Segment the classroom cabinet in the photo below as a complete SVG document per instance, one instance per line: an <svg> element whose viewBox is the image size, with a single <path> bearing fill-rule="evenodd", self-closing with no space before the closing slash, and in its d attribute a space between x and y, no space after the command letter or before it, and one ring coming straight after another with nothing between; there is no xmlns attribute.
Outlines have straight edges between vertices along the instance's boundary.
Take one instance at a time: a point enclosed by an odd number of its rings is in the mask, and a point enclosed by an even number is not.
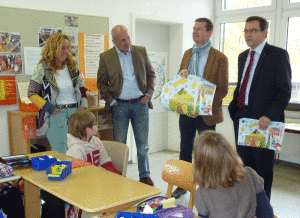
<svg viewBox="0 0 300 218"><path fill-rule="evenodd" d="M50 144L46 136L40 136L32 138L27 138L23 136L24 126L22 123L26 117L33 117L31 116L37 117L38 113L36 112L9 111L8 112L8 129L9 135L10 155L27 154L31 154L30 144L36 144L43 145L47 151L51 150ZM106 113L103 107L93 108L87 110L89 110L95 114L97 120L98 126L99 131L97 136L102 140L114 141L113 140L112 119L111 114Z"/></svg>

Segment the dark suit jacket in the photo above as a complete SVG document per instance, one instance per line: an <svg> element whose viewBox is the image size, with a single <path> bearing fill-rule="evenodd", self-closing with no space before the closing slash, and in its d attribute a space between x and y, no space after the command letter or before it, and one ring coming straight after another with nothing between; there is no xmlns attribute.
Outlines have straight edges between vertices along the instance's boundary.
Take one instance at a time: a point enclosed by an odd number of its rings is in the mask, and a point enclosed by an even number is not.
<svg viewBox="0 0 300 218"><path fill-rule="evenodd" d="M97 85L101 96L107 101L105 106L106 110L110 110L110 105L113 99L117 99L121 92L123 84L123 76L119 59L116 48L114 47L103 53L100 55L100 59L98 72L97 79ZM134 69L135 74L140 91L144 94L148 94L151 98L153 94L154 90L154 85L155 73L152 67L146 51L145 47L131 45L131 51ZM153 108L151 101L149 101L149 108Z"/></svg>
<svg viewBox="0 0 300 218"><path fill-rule="evenodd" d="M209 53L207 61L204 70L203 74L203 78L211 82L217 86L213 102L212 109L212 116L202 116L202 117L206 124L210 126L223 122L222 99L227 95L228 89L228 59L224 54L217 50L211 47ZM188 69L189 64L192 56L192 47L185 52L183 57L179 72L183 69Z"/></svg>
<svg viewBox="0 0 300 218"><path fill-rule="evenodd" d="M263 116L267 117L272 121L277 121L284 122L284 111L289 102L291 95L291 69L288 54L286 50L273 46L266 43L265 47L263 49L257 64L249 93L248 110L249 118L258 119ZM249 50L249 49L240 54L238 58L238 82L234 94L233 99L228 108L230 115L233 120L238 108L237 103L243 71Z"/></svg>

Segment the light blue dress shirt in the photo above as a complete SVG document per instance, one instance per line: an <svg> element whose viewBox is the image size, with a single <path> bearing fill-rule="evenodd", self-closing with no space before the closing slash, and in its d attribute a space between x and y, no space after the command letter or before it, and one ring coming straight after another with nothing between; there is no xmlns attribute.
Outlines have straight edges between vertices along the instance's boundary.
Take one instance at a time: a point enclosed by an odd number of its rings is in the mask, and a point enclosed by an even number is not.
<svg viewBox="0 0 300 218"><path fill-rule="evenodd" d="M263 49L266 43L266 41L265 41L262 43L253 50L250 47L249 53L246 60L243 72L242 80L241 81L241 86L245 75L247 67L248 67L250 61L251 51L255 51L252 68L251 67L249 78L247 85L246 91L245 94L245 105L248 105L249 93L251 86L255 70L259 59Z"/></svg>
<svg viewBox="0 0 300 218"><path fill-rule="evenodd" d="M121 67L123 78L123 85L119 99L126 100L135 99L140 97L144 95L143 94L139 89L138 85L134 71L134 68L132 58L131 49L129 49L126 55L122 52L115 46L116 50L117 51ZM116 101L115 98L111 103L112 106Z"/></svg>
<svg viewBox="0 0 300 218"><path fill-rule="evenodd" d="M198 66L198 75L196 76L203 77L203 74L206 64L208 58L209 52L208 52L202 56L199 57Z"/></svg>

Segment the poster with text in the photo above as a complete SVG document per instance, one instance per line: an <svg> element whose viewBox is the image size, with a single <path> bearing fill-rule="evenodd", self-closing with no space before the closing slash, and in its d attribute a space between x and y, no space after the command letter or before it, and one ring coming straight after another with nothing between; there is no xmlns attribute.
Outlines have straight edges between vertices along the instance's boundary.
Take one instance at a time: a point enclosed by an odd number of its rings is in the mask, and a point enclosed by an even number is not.
<svg viewBox="0 0 300 218"><path fill-rule="evenodd" d="M15 77L13 76L0 76L0 105L8 105L17 104L16 85Z"/></svg>
<svg viewBox="0 0 300 218"><path fill-rule="evenodd" d="M79 33L79 50L80 70L83 74L86 86L89 91L98 91L97 84L97 74L99 66L99 55L105 51L107 51L109 47L109 43L108 36L107 34L93 34Z"/></svg>

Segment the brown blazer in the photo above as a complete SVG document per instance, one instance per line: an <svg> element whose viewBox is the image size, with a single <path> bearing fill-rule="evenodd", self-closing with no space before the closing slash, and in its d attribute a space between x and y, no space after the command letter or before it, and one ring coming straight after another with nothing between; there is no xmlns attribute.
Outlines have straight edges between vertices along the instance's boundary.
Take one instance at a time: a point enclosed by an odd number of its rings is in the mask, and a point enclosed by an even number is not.
<svg viewBox="0 0 300 218"><path fill-rule="evenodd" d="M100 59L98 72L97 79L97 85L101 96L105 99L106 103L105 108L108 112L110 109L110 105L113 99L117 99L121 92L123 84L123 76L119 59L116 48L114 47L109 50L105 52L100 54ZM148 58L147 53L145 47L131 45L131 51L134 69L135 74L140 91L144 94L148 94L151 98L153 94L154 90L154 85L155 73L151 65L150 59ZM150 100L148 105L152 110L153 106Z"/></svg>
<svg viewBox="0 0 300 218"><path fill-rule="evenodd" d="M212 116L202 116L206 124L210 126L219 123L223 122L222 99L227 95L228 89L228 59L224 54L217 50L211 47L209 53L206 65L205 66L203 74L203 78L211 82L217 86L213 102L212 109ZM184 69L188 69L189 64L192 56L192 47L191 49L186 50L181 63L180 70Z"/></svg>

